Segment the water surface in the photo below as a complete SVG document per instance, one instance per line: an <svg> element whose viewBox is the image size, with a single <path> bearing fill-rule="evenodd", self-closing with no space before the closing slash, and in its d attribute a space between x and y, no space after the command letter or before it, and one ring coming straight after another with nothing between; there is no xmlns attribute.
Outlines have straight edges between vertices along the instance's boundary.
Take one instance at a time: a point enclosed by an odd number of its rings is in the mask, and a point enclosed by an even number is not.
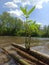
<svg viewBox="0 0 49 65"><path fill-rule="evenodd" d="M43 53L49 55L49 38L33 38L32 36L31 41L31 50L34 49L35 50ZM11 36L0 36L0 47L2 47L10 45L12 43L14 43L24 46L25 41L25 37L21 37ZM8 63L0 64L3 65L16 65L13 59L11 57L11 59ZM2 50L0 48L0 54ZM17 63L17 65L18 65L18 64Z"/></svg>

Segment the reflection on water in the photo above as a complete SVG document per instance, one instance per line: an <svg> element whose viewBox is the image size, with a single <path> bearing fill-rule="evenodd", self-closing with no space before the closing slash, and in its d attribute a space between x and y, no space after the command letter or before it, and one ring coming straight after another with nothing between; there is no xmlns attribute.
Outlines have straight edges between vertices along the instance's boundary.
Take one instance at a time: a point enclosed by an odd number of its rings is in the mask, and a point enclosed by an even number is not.
<svg viewBox="0 0 49 65"><path fill-rule="evenodd" d="M43 46L34 46L36 47L31 47L31 49L33 49L37 51L40 51L41 52L49 55L49 49L47 47Z"/></svg>
<svg viewBox="0 0 49 65"><path fill-rule="evenodd" d="M37 45L30 48L40 52L44 53L49 55L49 38L34 38L34 40L38 40L40 42L36 43L35 41L36 44ZM34 43L33 42L33 44L34 44Z"/></svg>
<svg viewBox="0 0 49 65"><path fill-rule="evenodd" d="M49 56L49 38L34 38L33 41L34 39L34 43L31 44L35 45L30 48L33 49L37 51L41 52L45 54L48 54ZM37 42L36 43L36 41L37 41Z"/></svg>

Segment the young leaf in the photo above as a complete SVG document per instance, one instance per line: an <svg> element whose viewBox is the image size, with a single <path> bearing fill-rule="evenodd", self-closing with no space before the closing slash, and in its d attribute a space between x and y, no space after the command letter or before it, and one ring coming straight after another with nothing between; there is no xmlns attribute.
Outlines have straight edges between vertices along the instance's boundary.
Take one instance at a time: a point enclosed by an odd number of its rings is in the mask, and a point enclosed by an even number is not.
<svg viewBox="0 0 49 65"><path fill-rule="evenodd" d="M25 8L21 7L20 8L24 15L27 15L27 10L25 6Z"/></svg>
<svg viewBox="0 0 49 65"><path fill-rule="evenodd" d="M26 21L29 23L33 21L31 20Z"/></svg>
<svg viewBox="0 0 49 65"><path fill-rule="evenodd" d="M28 15L29 15L34 11L35 7L35 6L30 9L32 10L29 10Z"/></svg>

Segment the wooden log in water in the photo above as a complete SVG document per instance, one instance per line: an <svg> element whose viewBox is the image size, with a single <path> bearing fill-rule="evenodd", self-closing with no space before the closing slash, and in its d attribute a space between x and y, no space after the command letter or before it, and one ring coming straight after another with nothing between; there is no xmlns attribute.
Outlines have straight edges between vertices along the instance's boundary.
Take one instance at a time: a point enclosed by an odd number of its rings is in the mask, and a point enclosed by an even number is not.
<svg viewBox="0 0 49 65"><path fill-rule="evenodd" d="M33 63L31 64L40 65L46 65L46 64L40 61L27 53L17 48L15 48L13 49L17 51L16 52L22 57L25 58L30 61Z"/></svg>
<svg viewBox="0 0 49 65"><path fill-rule="evenodd" d="M10 51L5 50L7 49L1 48L4 50L5 54L7 54L13 58L15 62L17 62L21 65L30 65L30 64L21 58L20 59L17 55L10 53L8 52Z"/></svg>
<svg viewBox="0 0 49 65"><path fill-rule="evenodd" d="M34 57L40 61L42 61L42 62L47 64L48 65L49 65L49 56L45 54L42 54L42 53L35 50L30 51L32 50L27 50L21 46L14 44L11 45L13 46L20 49L21 50L25 52Z"/></svg>
<svg viewBox="0 0 49 65"><path fill-rule="evenodd" d="M13 54L10 55L16 60L14 61L16 61L22 65L31 65L29 63L22 59L21 59L15 55Z"/></svg>

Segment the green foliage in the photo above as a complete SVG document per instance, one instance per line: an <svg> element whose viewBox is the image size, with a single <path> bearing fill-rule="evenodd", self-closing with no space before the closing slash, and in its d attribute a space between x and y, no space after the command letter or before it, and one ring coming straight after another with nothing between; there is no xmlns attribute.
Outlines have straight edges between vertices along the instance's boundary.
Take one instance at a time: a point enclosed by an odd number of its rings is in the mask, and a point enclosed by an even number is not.
<svg viewBox="0 0 49 65"><path fill-rule="evenodd" d="M15 32L20 30L21 29L22 29L23 24L22 20L18 19L19 18L15 18L11 16L10 15L10 14L6 12L5 12L1 15L0 16L0 35L15 35Z"/></svg>
<svg viewBox="0 0 49 65"><path fill-rule="evenodd" d="M20 8L24 15L26 19L26 21L24 25L25 27L25 33L26 35L25 36L29 36L29 39L26 38L28 37L26 37L25 42L25 46L27 50L30 50L30 46L31 36L32 31L37 30L38 30L37 27L38 29L38 25L34 22L32 20L28 20L29 17L32 12L34 11L35 7L36 6L32 7L29 11L27 11L27 7L22 8L24 7L20 7Z"/></svg>
<svg viewBox="0 0 49 65"><path fill-rule="evenodd" d="M29 18L29 15L34 11L35 7L34 5L29 11L27 11L27 7L20 7L21 10L26 18Z"/></svg>
<svg viewBox="0 0 49 65"><path fill-rule="evenodd" d="M30 36L37 37L49 37L49 25L47 26L43 26L43 27L42 29L40 25L36 23L36 21L29 20L28 17L26 22L23 22L21 19L12 17L11 15L10 17L10 14L6 12L4 12L4 13L0 15L0 35L5 35L12 36L10 35L14 36L12 35L21 36L25 36L32 37Z"/></svg>
<svg viewBox="0 0 49 65"><path fill-rule="evenodd" d="M33 6L28 12L27 14L29 15L35 10L35 6Z"/></svg>
<svg viewBox="0 0 49 65"><path fill-rule="evenodd" d="M29 11L27 11L27 7L20 7L20 8L24 15L26 19L26 22L24 24L26 31L26 33L28 32L29 34L31 30L36 29L38 28L36 27L35 26L35 22L31 21L33 20L28 20L29 17L32 12L34 11L35 7L34 5ZM26 35L27 35L28 34L26 34Z"/></svg>
<svg viewBox="0 0 49 65"><path fill-rule="evenodd" d="M24 15L28 14L27 13L27 8L25 7L26 8L21 7L20 8Z"/></svg>

